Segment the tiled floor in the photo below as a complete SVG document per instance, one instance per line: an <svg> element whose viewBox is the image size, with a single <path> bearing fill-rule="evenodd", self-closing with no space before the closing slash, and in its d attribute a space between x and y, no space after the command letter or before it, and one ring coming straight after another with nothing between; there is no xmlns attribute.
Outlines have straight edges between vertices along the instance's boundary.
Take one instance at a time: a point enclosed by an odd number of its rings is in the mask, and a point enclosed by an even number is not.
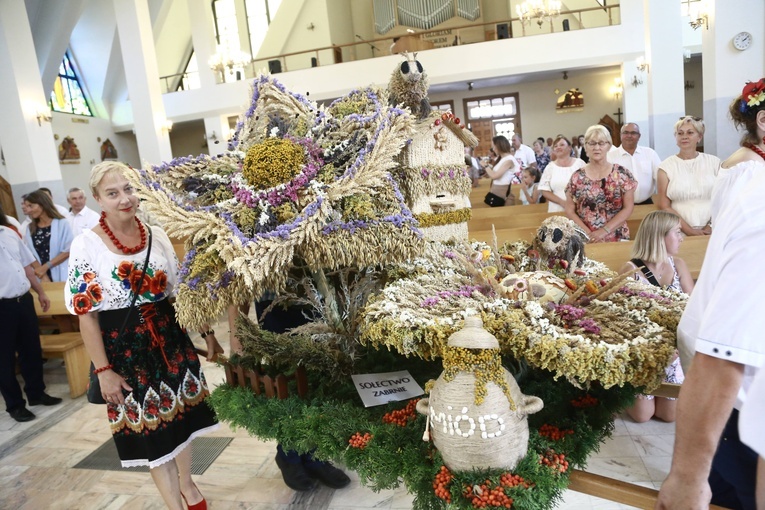
<svg viewBox="0 0 765 510"><path fill-rule="evenodd" d="M44 367L49 394L64 397L64 404L52 407L30 407L38 419L25 423L17 423L0 410L0 508L31 510L45 509L86 510L109 509L161 509L165 507L148 473L80 470L71 467L111 437L102 407L88 404L83 396L74 400L69 399L64 369L60 360L49 360ZM210 509L294 510L409 509L413 498L403 490L374 492L360 485L353 473L349 473L353 481L348 488L336 491L320 488L305 494L296 493L285 486L274 462L275 444L250 437L242 430L234 431L224 424L216 435L235 438L204 474L195 477L196 482L208 501ZM668 473L674 439L674 425L653 421L642 425L617 418L614 435L589 461L588 471L657 489ZM633 508L568 490L557 508L569 510L604 510ZM224 381L223 369L206 362L204 368L209 383L214 386ZM215 326L222 344L227 337L225 324Z"/></svg>

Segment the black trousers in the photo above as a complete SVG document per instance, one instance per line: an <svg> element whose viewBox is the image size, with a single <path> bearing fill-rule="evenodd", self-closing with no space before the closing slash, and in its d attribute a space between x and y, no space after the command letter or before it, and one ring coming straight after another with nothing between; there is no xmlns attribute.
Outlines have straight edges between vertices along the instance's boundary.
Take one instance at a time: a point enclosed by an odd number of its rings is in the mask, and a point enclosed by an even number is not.
<svg viewBox="0 0 765 510"><path fill-rule="evenodd" d="M738 430L739 411L734 408L722 434L718 448L714 457L710 474L708 479L713 496L710 503L734 510L756 510L755 493L757 462L757 453L740 441Z"/></svg>
<svg viewBox="0 0 765 510"><path fill-rule="evenodd" d="M45 389L43 378L43 366L38 321L35 311L32 294L28 292L19 298L7 299L0 299L0 367L0 391L6 403L6 410L10 411L25 405L20 386L15 374L15 362L17 353L23 379L25 383L24 391L29 399L41 398Z"/></svg>

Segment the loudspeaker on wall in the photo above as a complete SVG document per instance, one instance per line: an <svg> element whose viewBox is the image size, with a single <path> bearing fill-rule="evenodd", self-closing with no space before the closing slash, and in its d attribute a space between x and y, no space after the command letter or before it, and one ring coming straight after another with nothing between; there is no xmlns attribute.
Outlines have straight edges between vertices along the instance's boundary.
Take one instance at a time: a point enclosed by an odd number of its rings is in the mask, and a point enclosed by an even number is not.
<svg viewBox="0 0 765 510"><path fill-rule="evenodd" d="M502 24L497 24L496 27L497 39L508 39L509 37L509 27L507 23L500 23Z"/></svg>

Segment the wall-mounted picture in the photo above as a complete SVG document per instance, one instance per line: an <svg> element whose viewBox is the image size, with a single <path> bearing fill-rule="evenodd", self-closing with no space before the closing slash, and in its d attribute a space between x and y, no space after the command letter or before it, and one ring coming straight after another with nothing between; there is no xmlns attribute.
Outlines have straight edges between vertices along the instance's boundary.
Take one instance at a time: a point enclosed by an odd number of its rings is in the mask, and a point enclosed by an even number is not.
<svg viewBox="0 0 765 510"><path fill-rule="evenodd" d="M80 152L72 137L66 136L59 146L59 159L61 164L79 164L80 160Z"/></svg>
<svg viewBox="0 0 765 510"><path fill-rule="evenodd" d="M584 106L584 102L583 93L577 88L572 88L567 91L562 95L558 97L556 109L582 108Z"/></svg>
<svg viewBox="0 0 765 510"><path fill-rule="evenodd" d="M117 160L118 158L117 150L108 138L101 144L100 151L101 157L101 161L110 160Z"/></svg>

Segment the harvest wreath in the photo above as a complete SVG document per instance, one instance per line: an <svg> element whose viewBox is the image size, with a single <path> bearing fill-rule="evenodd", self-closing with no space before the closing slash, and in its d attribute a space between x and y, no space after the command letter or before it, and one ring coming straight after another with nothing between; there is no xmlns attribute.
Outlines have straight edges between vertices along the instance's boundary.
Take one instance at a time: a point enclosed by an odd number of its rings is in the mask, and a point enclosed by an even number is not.
<svg viewBox="0 0 765 510"><path fill-rule="evenodd" d="M173 236L188 238L178 289L178 321L190 328L218 319L228 307L275 294L272 306L300 306L310 321L286 334L271 334L243 318L237 327L245 352L229 362L270 375L303 366L309 377L307 398L267 399L244 388L222 385L213 392L212 401L220 419L301 452L316 449L316 457L336 459L358 472L364 483L378 489L394 487L403 482L415 496L415 508L478 507L496 503L517 508L549 508L566 485L568 468L581 464L611 430L613 413L629 404L637 391L657 387L674 349L674 329L684 304L684 298L637 284L568 249L564 258L538 244L517 243L501 247L479 244L426 242L394 176L397 157L413 132L414 116L389 102L386 90L359 89L323 108L265 75L254 82L251 107L244 113L227 151L220 155L182 158L141 171L137 182L144 206ZM512 473L475 471L444 472L440 454L421 438L426 419L411 415L411 402L364 409L348 375L407 369L422 385L439 374L447 338L471 316L481 316L485 329L497 338L503 364L511 367L525 394L542 397L545 409L529 417L529 450ZM566 228L561 221L548 228ZM480 365L483 357L468 357Z"/></svg>

